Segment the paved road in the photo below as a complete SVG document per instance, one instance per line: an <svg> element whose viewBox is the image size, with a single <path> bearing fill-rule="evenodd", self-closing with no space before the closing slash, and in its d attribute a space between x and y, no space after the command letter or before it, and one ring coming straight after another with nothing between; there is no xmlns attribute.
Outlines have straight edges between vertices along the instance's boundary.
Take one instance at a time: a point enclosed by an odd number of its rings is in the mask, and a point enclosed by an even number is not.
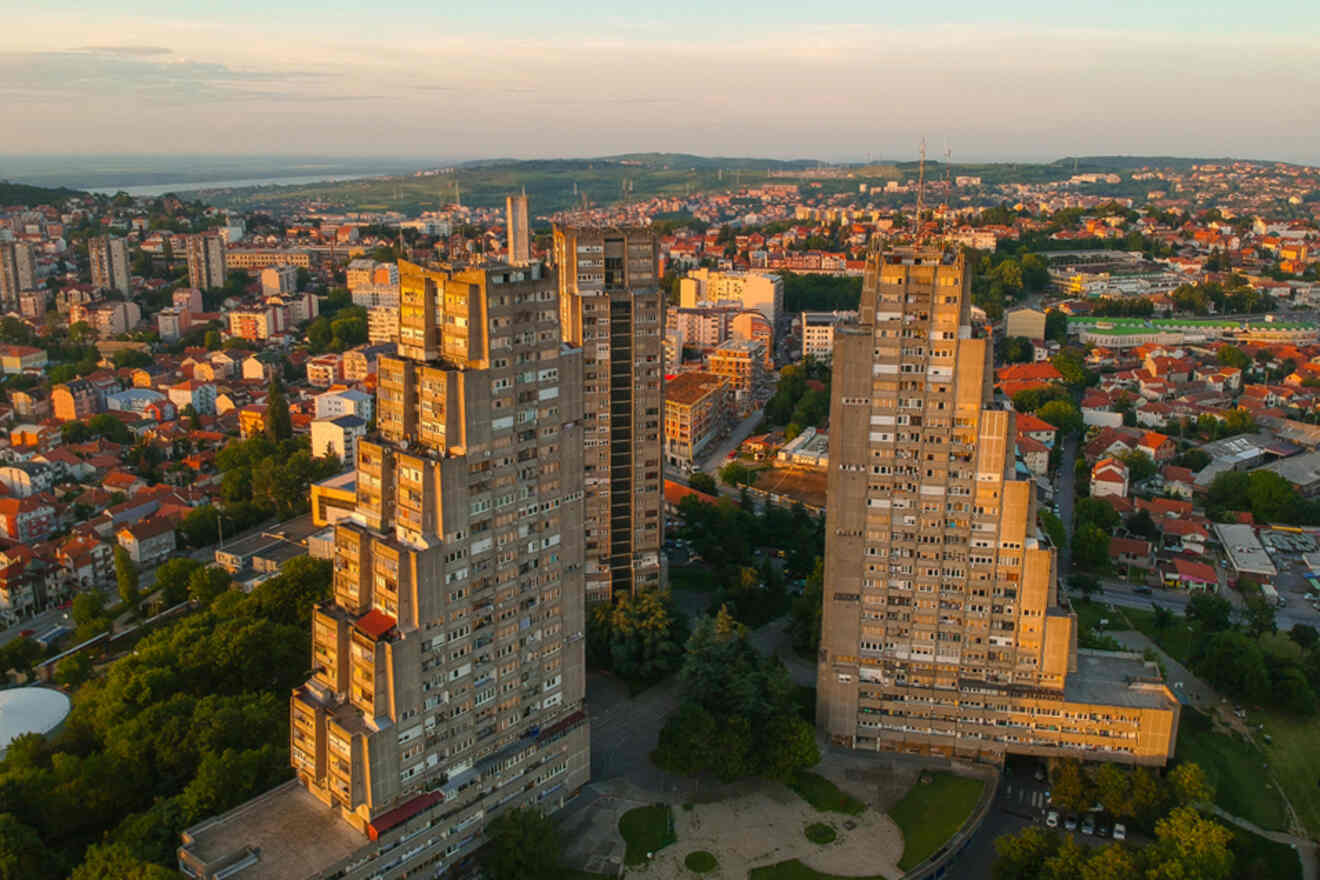
<svg viewBox="0 0 1320 880"><path fill-rule="evenodd" d="M750 414L735 426L724 440L719 443L702 461L702 470L713 475L725 461L728 455L742 443L753 431L762 418L764 410L760 408Z"/></svg>

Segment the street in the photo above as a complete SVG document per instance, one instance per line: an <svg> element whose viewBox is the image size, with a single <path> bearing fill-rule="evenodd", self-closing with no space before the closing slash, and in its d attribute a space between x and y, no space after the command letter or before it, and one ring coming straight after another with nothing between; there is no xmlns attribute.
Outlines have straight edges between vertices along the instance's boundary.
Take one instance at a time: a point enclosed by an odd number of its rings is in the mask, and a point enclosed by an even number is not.
<svg viewBox="0 0 1320 880"><path fill-rule="evenodd" d="M753 431L763 417L763 409L757 409L737 424L712 452L706 456L701 466L701 470L714 476L729 454L737 448Z"/></svg>
<svg viewBox="0 0 1320 880"><path fill-rule="evenodd" d="M1075 468L1073 464L1076 457L1078 446L1078 435L1070 433L1063 438L1059 459L1059 465L1054 496L1065 531L1069 538L1065 545L1058 549L1060 579L1066 578L1070 569L1071 537L1073 525L1073 513L1075 497Z"/></svg>

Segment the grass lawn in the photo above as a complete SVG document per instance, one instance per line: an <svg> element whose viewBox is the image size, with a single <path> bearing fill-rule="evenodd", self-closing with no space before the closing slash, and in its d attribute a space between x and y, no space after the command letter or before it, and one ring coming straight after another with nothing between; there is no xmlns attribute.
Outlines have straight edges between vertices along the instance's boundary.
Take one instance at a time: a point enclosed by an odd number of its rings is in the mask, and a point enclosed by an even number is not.
<svg viewBox="0 0 1320 880"><path fill-rule="evenodd" d="M715 869L718 865L718 861L714 855L706 851L694 851L685 857L684 864L687 869L697 873L706 873Z"/></svg>
<svg viewBox="0 0 1320 880"><path fill-rule="evenodd" d="M1263 766L1269 758L1251 743L1225 732L1215 732L1208 717L1189 707L1183 707L1179 728L1176 751L1177 759L1197 763L1206 773L1216 792L1216 803L1225 810L1268 830L1286 830L1286 810L1281 798L1271 785Z"/></svg>
<svg viewBox="0 0 1320 880"><path fill-rule="evenodd" d="M1234 856L1234 877L1240 880L1302 880L1303 874L1299 854L1288 845L1271 841L1234 826L1228 826L1235 834L1229 844Z"/></svg>
<svg viewBox="0 0 1320 880"><path fill-rule="evenodd" d="M663 803L636 808L625 813L619 820L619 830L626 843L625 864L631 866L646 863L648 851L653 853L676 841L670 807Z"/></svg>
<svg viewBox="0 0 1320 880"><path fill-rule="evenodd" d="M807 826L804 830L804 834L809 841L818 845L824 845L833 842L837 837L837 833L832 826L822 823L814 823Z"/></svg>
<svg viewBox="0 0 1320 880"><path fill-rule="evenodd" d="M970 816L984 788L984 780L941 772L932 774L933 781L929 783L916 782L897 805L888 812L890 816L902 831L905 843L903 855L898 864L905 871L917 866L944 845Z"/></svg>
<svg viewBox="0 0 1320 880"><path fill-rule="evenodd" d="M747 880L887 880L881 875L874 875L864 878L851 878L822 873L814 870L795 859L751 870Z"/></svg>
<svg viewBox="0 0 1320 880"><path fill-rule="evenodd" d="M1170 656L1184 665L1188 664L1198 634L1188 625L1183 617L1176 615L1171 625L1161 632L1156 630L1153 611L1130 609L1123 609L1122 613L1132 625L1136 629L1154 641Z"/></svg>
<svg viewBox="0 0 1320 880"><path fill-rule="evenodd" d="M1126 626L1119 612L1110 612L1101 604L1095 600L1075 599L1072 604L1073 609L1078 615L1079 647L1100 650L1122 650L1122 646L1110 636L1105 634L1105 629L1118 629ZM1100 623L1103 618L1109 623L1102 627Z"/></svg>
<svg viewBox="0 0 1320 880"><path fill-rule="evenodd" d="M1308 832L1314 834L1320 831L1320 748L1316 747L1320 739L1320 719L1301 719L1275 712L1251 712L1250 719L1265 723L1263 733L1271 736L1273 743L1262 747L1271 769ZM1258 732L1256 741L1264 743Z"/></svg>
<svg viewBox="0 0 1320 880"><path fill-rule="evenodd" d="M858 815L864 811L865 805L855 798L843 792L833 783L820 775L806 771L798 771L793 780L789 783L789 787L813 807L820 811L844 813L850 815Z"/></svg>

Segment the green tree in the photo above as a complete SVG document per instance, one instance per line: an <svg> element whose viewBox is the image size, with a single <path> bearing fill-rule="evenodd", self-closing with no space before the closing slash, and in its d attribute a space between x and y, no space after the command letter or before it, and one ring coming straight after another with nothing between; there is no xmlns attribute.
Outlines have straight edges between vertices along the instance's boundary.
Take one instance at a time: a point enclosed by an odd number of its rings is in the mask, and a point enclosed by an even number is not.
<svg viewBox="0 0 1320 880"><path fill-rule="evenodd" d="M1082 414L1075 404L1070 401L1062 400L1055 400L1044 404L1036 411L1036 415L1041 419L1056 427L1065 434L1080 432L1083 424Z"/></svg>
<svg viewBox="0 0 1320 880"><path fill-rule="evenodd" d="M1087 781L1078 762L1071 759L1061 759L1056 762L1051 770L1051 782L1052 802L1063 809L1082 810L1090 806L1091 802Z"/></svg>
<svg viewBox="0 0 1320 880"><path fill-rule="evenodd" d="M996 858L992 870L993 880L1038 880L1044 862L1057 850L1058 841L1056 836L1048 834L1040 828L1030 826L1015 834L1002 836L995 839L994 843Z"/></svg>
<svg viewBox="0 0 1320 880"><path fill-rule="evenodd" d="M1192 762L1181 762L1168 772L1167 778L1170 789L1177 804L1184 806L1199 803L1211 803L1214 798L1214 787L1199 764Z"/></svg>
<svg viewBox="0 0 1320 880"><path fill-rule="evenodd" d="M1094 523L1085 523L1075 528L1072 544L1072 556L1075 563L1084 568L1095 570L1106 570L1109 563L1110 534Z"/></svg>
<svg viewBox="0 0 1320 880"><path fill-rule="evenodd" d="M57 683L70 689L78 687L91 676L93 666L91 658L88 652L84 650L65 658L58 663L55 673L55 679Z"/></svg>
<svg viewBox="0 0 1320 880"><path fill-rule="evenodd" d="M278 443L292 437L292 425L290 412L282 381L278 373L273 376L268 389L266 423L266 434L273 442Z"/></svg>
<svg viewBox="0 0 1320 880"><path fill-rule="evenodd" d="M139 574L136 566L125 548L117 545L114 550L114 559L118 592L122 600L130 609L135 607L140 598L139 587Z"/></svg>
<svg viewBox="0 0 1320 880"><path fill-rule="evenodd" d="M207 330L204 337L204 347L209 351L214 351L219 350L222 346L222 340L218 331L214 330Z"/></svg>
<svg viewBox="0 0 1320 880"><path fill-rule="evenodd" d="M1094 383L1098 377L1086 368L1083 354L1074 349L1064 349L1052 358L1051 362L1062 376L1066 383L1076 388L1081 388Z"/></svg>
<svg viewBox="0 0 1320 880"><path fill-rule="evenodd" d="M806 578L802 594L794 600L791 609L790 630L794 649L800 654L814 657L819 648L822 630L823 588L823 559L817 556L812 573Z"/></svg>
<svg viewBox="0 0 1320 880"><path fill-rule="evenodd" d="M208 605L218 597L230 588L232 579L226 570L218 566L208 566L195 570L190 576L188 582L188 594L191 599L203 605Z"/></svg>
<svg viewBox="0 0 1320 880"><path fill-rule="evenodd" d="M1194 594L1190 597L1185 614L1189 622L1196 624L1205 633L1214 633L1230 629L1232 616L1232 607L1227 600L1211 593L1202 591Z"/></svg>
<svg viewBox="0 0 1320 880"><path fill-rule="evenodd" d="M732 461L720 468L719 473L721 481L730 486L746 485L750 486L756 481L757 475L756 471L737 461Z"/></svg>
<svg viewBox="0 0 1320 880"><path fill-rule="evenodd" d="M1244 371L1250 369L1251 363L1249 356L1238 347L1228 344L1223 344L1217 350L1217 359L1220 364L1235 367Z"/></svg>
<svg viewBox="0 0 1320 880"><path fill-rule="evenodd" d="M560 877L561 845L555 824L538 810L528 807L518 807L499 814L486 827L487 842L480 855L484 871L494 880L556 880Z"/></svg>
<svg viewBox="0 0 1320 880"><path fill-rule="evenodd" d="M1120 844L1111 843L1091 850L1080 875L1080 880L1131 880L1140 876L1137 857Z"/></svg>
<svg viewBox="0 0 1320 880"><path fill-rule="evenodd" d="M1068 835L1063 837L1059 847L1043 864L1040 876L1043 880L1075 880L1080 877L1086 866L1087 854L1073 836Z"/></svg>
<svg viewBox="0 0 1320 880"><path fill-rule="evenodd" d="M0 880L23 880L43 876L46 872L44 864L46 849L36 831L16 818L11 812L0 813Z"/></svg>
<svg viewBox="0 0 1320 880"><path fill-rule="evenodd" d="M1155 824L1156 843L1146 851L1149 866L1147 876L1153 880L1177 880L1181 878L1196 878L1200 880L1226 880L1232 872L1233 858L1229 849L1232 833L1217 822L1204 817L1191 807L1178 807Z"/></svg>
<svg viewBox="0 0 1320 880"><path fill-rule="evenodd" d="M212 505L207 504L198 506L185 515L180 525L180 529L184 534L189 544L194 547L201 547L217 542L219 533L219 511Z"/></svg>
<svg viewBox="0 0 1320 880"><path fill-rule="evenodd" d="M821 757L816 741L814 727L800 718L789 716L780 716L771 720L765 734L768 749L761 757L763 775L786 782L792 778L798 770L813 766L819 762Z"/></svg>
<svg viewBox="0 0 1320 880"><path fill-rule="evenodd" d="M1125 526L1129 532L1138 535L1150 541L1157 541L1161 535L1160 530L1152 518L1148 510L1142 509L1126 518Z"/></svg>
<svg viewBox="0 0 1320 880"><path fill-rule="evenodd" d="M71 617L75 624L81 625L102 617L104 613L105 599L104 594L99 590L89 590L80 593L73 599L71 609Z"/></svg>
<svg viewBox="0 0 1320 880"><path fill-rule="evenodd" d="M1010 364L1021 363L1031 363L1034 359L1034 348L1030 340L1024 337L1007 337L1002 340L1000 356L1001 362Z"/></svg>
<svg viewBox="0 0 1320 880"><path fill-rule="evenodd" d="M1045 331L1046 339L1062 344L1066 342L1068 323L1067 315L1059 310L1053 309L1046 312Z"/></svg>
<svg viewBox="0 0 1320 880"><path fill-rule="evenodd" d="M675 612L671 594L667 591L652 590L625 596L612 606L605 606L609 611L610 651L611 667L619 676L632 681L656 681L677 670L682 660L686 628L680 615Z"/></svg>
<svg viewBox="0 0 1320 880"><path fill-rule="evenodd" d="M710 475L700 471L694 471L689 477L689 485L694 489L711 494L716 494L717 490L717 485L715 479Z"/></svg>
<svg viewBox="0 0 1320 880"><path fill-rule="evenodd" d="M188 599L188 582L193 573L202 567L202 563L185 556L170 558L156 568L155 585L162 593L165 606L171 606Z"/></svg>
<svg viewBox="0 0 1320 880"><path fill-rule="evenodd" d="M1262 653L1255 641L1240 633L1232 631L1219 631L1197 641L1193 668L1211 685L1239 699L1259 696L1270 691L1270 677Z"/></svg>
<svg viewBox="0 0 1320 880"><path fill-rule="evenodd" d="M1130 483L1136 483L1147 479L1154 475L1157 469L1154 461L1148 454L1140 450L1132 450L1119 456L1120 460L1128 467Z"/></svg>

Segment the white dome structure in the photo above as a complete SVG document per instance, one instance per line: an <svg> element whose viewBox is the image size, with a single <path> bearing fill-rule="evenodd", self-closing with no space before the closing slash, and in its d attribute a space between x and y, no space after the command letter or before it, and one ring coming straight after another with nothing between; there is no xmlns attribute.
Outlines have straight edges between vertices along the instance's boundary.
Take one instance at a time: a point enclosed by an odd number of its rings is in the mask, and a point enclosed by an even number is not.
<svg viewBox="0 0 1320 880"><path fill-rule="evenodd" d="M9 745L14 739L26 733L51 734L60 728L70 711L71 703L70 698L60 691L50 688L31 686L0 690L0 757L6 752Z"/></svg>

